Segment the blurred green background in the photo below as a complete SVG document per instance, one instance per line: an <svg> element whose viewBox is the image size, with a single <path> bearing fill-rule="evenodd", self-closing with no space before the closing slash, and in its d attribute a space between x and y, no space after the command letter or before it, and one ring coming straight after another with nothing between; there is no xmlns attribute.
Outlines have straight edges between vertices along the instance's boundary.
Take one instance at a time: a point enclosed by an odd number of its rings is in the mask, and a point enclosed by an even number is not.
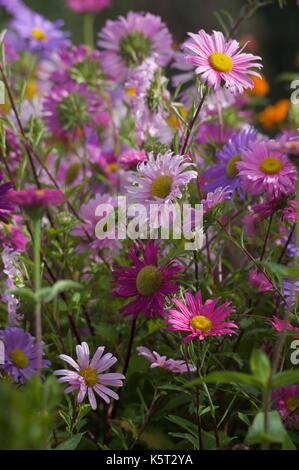
<svg viewBox="0 0 299 470"><path fill-rule="evenodd" d="M288 0L288 6L280 10L277 0L273 4L260 9L252 18L243 24L238 33L239 37L252 36L256 39L256 52L263 57L264 70L271 83L271 91L274 99L286 95L286 88L276 81L277 76L283 72L299 72L299 8L296 4L296 0ZM185 38L188 31L196 31L201 28L208 30L219 29L219 25L213 11L224 9L229 11L234 18L239 14L242 7L246 3L245 0L113 0L112 7L102 12L96 19L96 30L99 31L107 18L114 18L131 10L140 11L148 11L160 15L167 24L177 43L182 42ZM52 20L62 18L66 21L65 28L72 32L74 43L82 42L82 25L80 16L68 9L64 0L24 0L27 5Z"/></svg>

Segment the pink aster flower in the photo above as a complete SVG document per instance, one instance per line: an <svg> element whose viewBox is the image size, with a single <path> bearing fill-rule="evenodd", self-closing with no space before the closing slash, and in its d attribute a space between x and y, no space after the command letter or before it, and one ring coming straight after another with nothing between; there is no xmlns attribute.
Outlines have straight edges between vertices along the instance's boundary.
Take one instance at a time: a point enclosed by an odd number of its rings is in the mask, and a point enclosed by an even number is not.
<svg viewBox="0 0 299 470"><path fill-rule="evenodd" d="M252 69L259 69L263 66L258 62L261 58L252 54L244 53L237 40L226 40L222 32L213 31L212 35L207 34L204 30L200 30L197 34L189 33L191 40L185 42L184 46L190 53L186 56L186 60L197 67L195 71L203 82L207 82L209 86L215 89L219 89L222 83L233 92L243 93L244 89L253 88L254 85L250 75L261 77L259 73Z"/></svg>
<svg viewBox="0 0 299 470"><path fill-rule="evenodd" d="M120 16L116 21L108 20L106 24L99 35L98 45L103 49L102 56L103 71L118 81L124 81L127 77L130 70L140 64L154 53L158 53L158 64L162 66L166 65L172 56L172 38L165 24L162 22L160 17L147 13L141 13L129 12L127 17Z"/></svg>
<svg viewBox="0 0 299 470"><path fill-rule="evenodd" d="M105 347L98 347L92 359L90 361L90 354L88 344L84 342L76 346L77 362L69 356L63 354L58 357L67 363L76 370L72 371L66 369L56 370L54 374L61 377L57 380L61 383L65 383L69 384L65 391L66 394L78 389L77 402L81 403L87 393L90 404L94 411L97 407L95 393L101 397L106 403L110 403L110 398L119 399L118 395L107 386L118 387L123 386L124 375L120 373L109 373L103 374L103 372L112 367L118 360L110 352L103 355Z"/></svg>
<svg viewBox="0 0 299 470"><path fill-rule="evenodd" d="M273 290L273 287L269 280L261 273L256 269L251 269L249 272L248 281L250 286L254 289L259 292L265 292Z"/></svg>
<svg viewBox="0 0 299 470"><path fill-rule="evenodd" d="M282 332L283 330L292 331L296 333L299 333L299 328L293 326L289 320L286 324L283 319L281 319L276 316L272 316L272 318L270 321L270 322L274 329L278 332Z"/></svg>
<svg viewBox="0 0 299 470"><path fill-rule="evenodd" d="M66 0L68 7L72 10L79 13L97 13L110 6L111 6L111 0Z"/></svg>
<svg viewBox="0 0 299 470"><path fill-rule="evenodd" d="M229 315L235 312L235 308L231 306L230 300L218 306L219 298L206 300L203 304L201 292L196 293L198 294L193 295L189 293L185 294L186 303L174 298L172 300L178 309L168 309L168 317L169 329L176 331L185 331L189 333L183 342L189 342L198 337L200 341L209 336L231 335L236 333L237 325L231 321L225 321Z"/></svg>
<svg viewBox="0 0 299 470"><path fill-rule="evenodd" d="M261 221L266 219L274 214L279 210L283 208L284 203L284 199L280 198L272 198L270 199L252 206L252 209L257 218Z"/></svg>
<svg viewBox="0 0 299 470"><path fill-rule="evenodd" d="M253 195L257 195L265 193L268 198L276 198L293 193L296 179L296 170L285 154L273 151L269 147L268 142L257 142L252 145L250 149L246 150L242 155L242 159L236 165L239 171L239 175L241 179L241 186L244 190Z"/></svg>
<svg viewBox="0 0 299 470"><path fill-rule="evenodd" d="M299 385L291 385L291 386L280 388L273 391L272 395L272 399L275 407L278 411L281 416L287 421L288 426L292 425L292 421L299 422Z"/></svg>
<svg viewBox="0 0 299 470"><path fill-rule="evenodd" d="M146 317L152 317L163 316L166 296L172 295L177 291L178 287L176 283L178 273L182 270L182 266L173 259L165 264L158 262L159 246L151 240L144 246L141 242L137 242L129 252L129 256L133 262L133 266L117 266L114 271L114 286L113 293L117 296L127 298L133 297L135 298L120 310L125 315L131 315L135 317L142 311Z"/></svg>
<svg viewBox="0 0 299 470"><path fill-rule="evenodd" d="M215 191L211 192L208 193L205 199L201 200L201 204L203 205L203 211L205 215L208 212L217 205L227 200L230 200L232 196L232 189L228 186L223 188L221 187L217 188Z"/></svg>
<svg viewBox="0 0 299 470"><path fill-rule="evenodd" d="M296 205L296 200L294 199L289 201L287 206L283 211L283 216L284 220L287 220L295 224L297 216Z"/></svg>
<svg viewBox="0 0 299 470"><path fill-rule="evenodd" d="M66 201L63 192L59 190L45 189L27 189L29 190L11 191L9 197L11 202L21 207L39 207L52 206L59 205Z"/></svg>
<svg viewBox="0 0 299 470"><path fill-rule="evenodd" d="M196 367L182 360L178 360L170 359L165 356L162 356L155 351L151 351L145 347L141 346L136 348L139 355L144 357L151 363L150 368L160 368L168 370L172 372L177 373L191 372L196 370Z"/></svg>
<svg viewBox="0 0 299 470"><path fill-rule="evenodd" d="M120 164L126 168L130 168L131 166L135 166L143 162L146 158L146 154L144 150L137 150L132 148L128 148L130 149L123 150L119 158Z"/></svg>

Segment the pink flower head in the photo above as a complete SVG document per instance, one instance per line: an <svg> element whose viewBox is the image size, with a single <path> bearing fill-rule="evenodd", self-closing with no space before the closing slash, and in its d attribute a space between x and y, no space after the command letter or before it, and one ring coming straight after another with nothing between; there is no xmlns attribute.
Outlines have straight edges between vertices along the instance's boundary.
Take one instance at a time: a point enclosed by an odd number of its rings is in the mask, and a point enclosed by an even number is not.
<svg viewBox="0 0 299 470"><path fill-rule="evenodd" d="M278 411L281 416L287 421L288 426L292 425L292 421L299 422L299 385L291 385L291 386L280 388L273 391L272 395L272 399L275 407Z"/></svg>
<svg viewBox="0 0 299 470"><path fill-rule="evenodd" d="M120 156L120 161L121 165L127 168L138 165L138 164L143 162L146 158L146 154L144 150L138 150L131 148L130 148L123 151Z"/></svg>
<svg viewBox="0 0 299 470"><path fill-rule="evenodd" d="M151 351L145 347L141 346L137 348L138 355L145 357L151 364L150 367L153 368L160 368L171 371L171 372L178 373L191 372L196 370L196 367L182 360L178 360L170 359L165 356L160 356L156 351Z"/></svg>
<svg viewBox="0 0 299 470"><path fill-rule="evenodd" d="M77 402L81 404L87 392L91 407L95 410L97 406L96 400L94 392L100 396L106 403L110 403L110 398L119 399L118 395L107 386L119 387L123 386L124 375L120 373L109 373L103 374L103 372L112 367L118 360L110 352L103 355L105 347L98 347L92 359L90 361L90 354L88 344L84 342L76 346L77 362L69 356L63 354L58 357L70 365L76 370L72 371L65 369L57 370L53 373L60 377L58 382L70 384L65 390L65 393L69 393L75 390L79 389L77 397Z"/></svg>
<svg viewBox="0 0 299 470"><path fill-rule="evenodd" d="M261 77L259 73L252 68L259 69L263 66L258 62L261 58L252 54L244 53L237 40L226 40L222 32L213 31L212 35L207 34L204 30L200 30L197 34L189 33L191 39L184 44L184 48L191 52L186 56L186 60L196 66L195 72L199 75L201 80L208 83L208 85L216 90L220 88L222 83L233 92L243 93L244 89L253 88L254 84L249 75Z"/></svg>
<svg viewBox="0 0 299 470"><path fill-rule="evenodd" d="M268 142L259 142L252 144L251 148L243 153L241 161L237 162L236 165L239 171L239 175L241 179L241 186L244 190L253 195L257 195L265 193L268 198L276 198L294 192L294 187L296 179L296 170L286 155L275 151L271 151Z"/></svg>
<svg viewBox="0 0 299 470"><path fill-rule="evenodd" d="M201 200L201 204L203 205L203 211L205 215L208 212L214 207L219 204L227 200L231 199L233 190L228 186L224 188L220 187L218 187L215 191L207 193L206 199Z"/></svg>
<svg viewBox="0 0 299 470"><path fill-rule="evenodd" d="M253 206L252 205L252 209L257 218L261 221L266 219L274 214L283 207L284 201L282 198L273 198L257 204Z"/></svg>
<svg viewBox="0 0 299 470"><path fill-rule="evenodd" d="M234 330L239 327L233 322L229 321L225 321L226 317L235 312L235 308L231 306L230 300L218 306L219 298L206 300L203 304L201 292L198 292L195 296L189 293L185 294L186 303L174 298L172 300L178 309L168 309L168 322L170 325L170 330L181 331L185 331L189 333L184 342L189 342L198 337L201 341L209 336L230 335L237 333Z"/></svg>
<svg viewBox="0 0 299 470"><path fill-rule="evenodd" d="M146 59L156 52L158 56L158 64L162 66L166 65L172 56L172 38L166 26L162 21L160 17L147 13L141 13L129 12L126 17L121 16L115 21L108 20L106 24L99 35L98 45L103 49L102 56L103 71L118 81L124 81L127 77L130 70L139 65Z"/></svg>
<svg viewBox="0 0 299 470"><path fill-rule="evenodd" d="M259 292L267 292L274 289L270 281L261 273L256 269L251 269L249 272L248 280L250 287L251 287Z"/></svg>
<svg viewBox="0 0 299 470"><path fill-rule="evenodd" d="M289 222L295 223L296 221L297 216L296 211L296 200L294 199L289 201L287 206L283 211L283 219L286 220L291 221Z"/></svg>
<svg viewBox="0 0 299 470"><path fill-rule="evenodd" d="M117 296L127 298L134 297L134 299L122 308L121 312L125 315L131 315L135 317L142 311L146 317L152 317L163 316L164 311L165 297L168 295L172 295L178 290L177 279L177 275L183 268L174 259L163 265L158 262L159 246L150 239L145 246L141 242L137 242L131 250L129 250L129 255L133 263L132 267L120 266L116 267L114 273L114 286L113 293ZM139 250L141 258L137 255Z"/></svg>
<svg viewBox="0 0 299 470"><path fill-rule="evenodd" d="M54 206L59 205L66 201L63 192L59 190L43 189L27 189L29 190L11 191L9 198L11 202L21 207L35 207Z"/></svg>
<svg viewBox="0 0 299 470"><path fill-rule="evenodd" d="M111 0L67 0L67 4L69 8L76 12L81 13L97 13L101 11L106 8L111 6Z"/></svg>
<svg viewBox="0 0 299 470"><path fill-rule="evenodd" d="M270 321L270 322L274 329L278 332L282 332L283 330L292 331L296 333L299 333L299 328L292 326L292 324L288 320L286 324L283 319L281 319L276 316L272 316L272 318Z"/></svg>

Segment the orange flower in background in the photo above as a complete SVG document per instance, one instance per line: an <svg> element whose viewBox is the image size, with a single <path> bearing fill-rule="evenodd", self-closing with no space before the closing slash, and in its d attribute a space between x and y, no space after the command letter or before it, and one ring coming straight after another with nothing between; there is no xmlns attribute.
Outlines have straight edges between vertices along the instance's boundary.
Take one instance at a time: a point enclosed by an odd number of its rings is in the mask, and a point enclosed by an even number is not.
<svg viewBox="0 0 299 470"><path fill-rule="evenodd" d="M288 113L290 102L286 99L282 99L273 105L267 106L264 110L259 113L257 117L258 121L265 129L270 130L281 123L286 119Z"/></svg>
<svg viewBox="0 0 299 470"><path fill-rule="evenodd" d="M255 76L251 77L254 84L254 88L252 90L248 90L248 94L253 95L258 97L262 97L266 96L269 92L270 87L268 82L265 76L263 75L262 74L261 78Z"/></svg>

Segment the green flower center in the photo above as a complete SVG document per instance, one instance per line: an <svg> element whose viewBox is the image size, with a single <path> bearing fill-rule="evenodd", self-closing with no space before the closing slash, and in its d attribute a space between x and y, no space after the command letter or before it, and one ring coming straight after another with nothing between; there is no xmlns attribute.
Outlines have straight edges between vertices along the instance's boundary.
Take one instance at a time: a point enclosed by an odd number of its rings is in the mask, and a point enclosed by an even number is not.
<svg viewBox="0 0 299 470"><path fill-rule="evenodd" d="M209 62L213 69L219 72L227 73L231 71L233 67L233 63L230 57L223 53L213 52L209 57Z"/></svg>
<svg viewBox="0 0 299 470"><path fill-rule="evenodd" d="M147 92L147 103L149 110L153 113L157 114L159 111L160 106L163 98L162 93L161 76L160 71L156 71L153 79Z"/></svg>
<svg viewBox="0 0 299 470"><path fill-rule="evenodd" d="M261 161L260 168L260 170L267 174L275 174L279 172L283 167L283 165L280 159L276 157L269 157Z"/></svg>
<svg viewBox="0 0 299 470"><path fill-rule="evenodd" d="M163 277L161 272L158 267L153 265L149 265L142 268L139 272L136 279L136 286L138 293L144 296L149 296L153 294L158 291L163 281Z"/></svg>
<svg viewBox="0 0 299 470"><path fill-rule="evenodd" d="M236 155L229 159L229 160L226 166L226 173L227 177L232 179L236 177L238 175L239 171L236 165L236 163L240 161L241 157L241 155L240 154L236 154Z"/></svg>
<svg viewBox="0 0 299 470"><path fill-rule="evenodd" d="M202 332L209 332L212 328L212 324L211 320L207 318L208 317L201 315L197 315L199 316L195 316L191 319L190 324L193 328L201 331Z"/></svg>
<svg viewBox="0 0 299 470"><path fill-rule="evenodd" d="M85 367L80 370L80 375L84 378L85 382L88 387L92 387L96 385L98 381L97 378L97 374L96 370L90 367Z"/></svg>
<svg viewBox="0 0 299 470"><path fill-rule="evenodd" d="M167 175L162 175L160 176L159 176L152 182L151 187L151 196L153 197L157 197L163 199L164 199L170 194L172 187L172 183L173 181L171 176Z"/></svg>
<svg viewBox="0 0 299 470"><path fill-rule="evenodd" d="M62 99L57 108L58 115L60 123L65 130L74 130L78 128L82 127L87 123L88 119L88 109L86 101L84 97L75 93L71 93Z"/></svg>
<svg viewBox="0 0 299 470"><path fill-rule="evenodd" d="M23 369L27 367L29 363L29 360L25 353L19 349L14 349L10 352L9 356L11 360L16 367L20 369Z"/></svg>
<svg viewBox="0 0 299 470"><path fill-rule="evenodd" d="M95 84L99 78L100 78L101 74L99 70L99 64L94 60L88 57L80 62L74 64L70 71L70 77L78 83L87 83L91 85Z"/></svg>
<svg viewBox="0 0 299 470"><path fill-rule="evenodd" d="M292 413L293 412L297 409L299 405L299 401L297 397L288 397L285 401L285 405L288 410Z"/></svg>
<svg viewBox="0 0 299 470"><path fill-rule="evenodd" d="M150 56L152 49L152 41L141 32L135 31L122 38L119 43L120 52L122 57L125 61L128 67L135 67L143 62L146 58Z"/></svg>

